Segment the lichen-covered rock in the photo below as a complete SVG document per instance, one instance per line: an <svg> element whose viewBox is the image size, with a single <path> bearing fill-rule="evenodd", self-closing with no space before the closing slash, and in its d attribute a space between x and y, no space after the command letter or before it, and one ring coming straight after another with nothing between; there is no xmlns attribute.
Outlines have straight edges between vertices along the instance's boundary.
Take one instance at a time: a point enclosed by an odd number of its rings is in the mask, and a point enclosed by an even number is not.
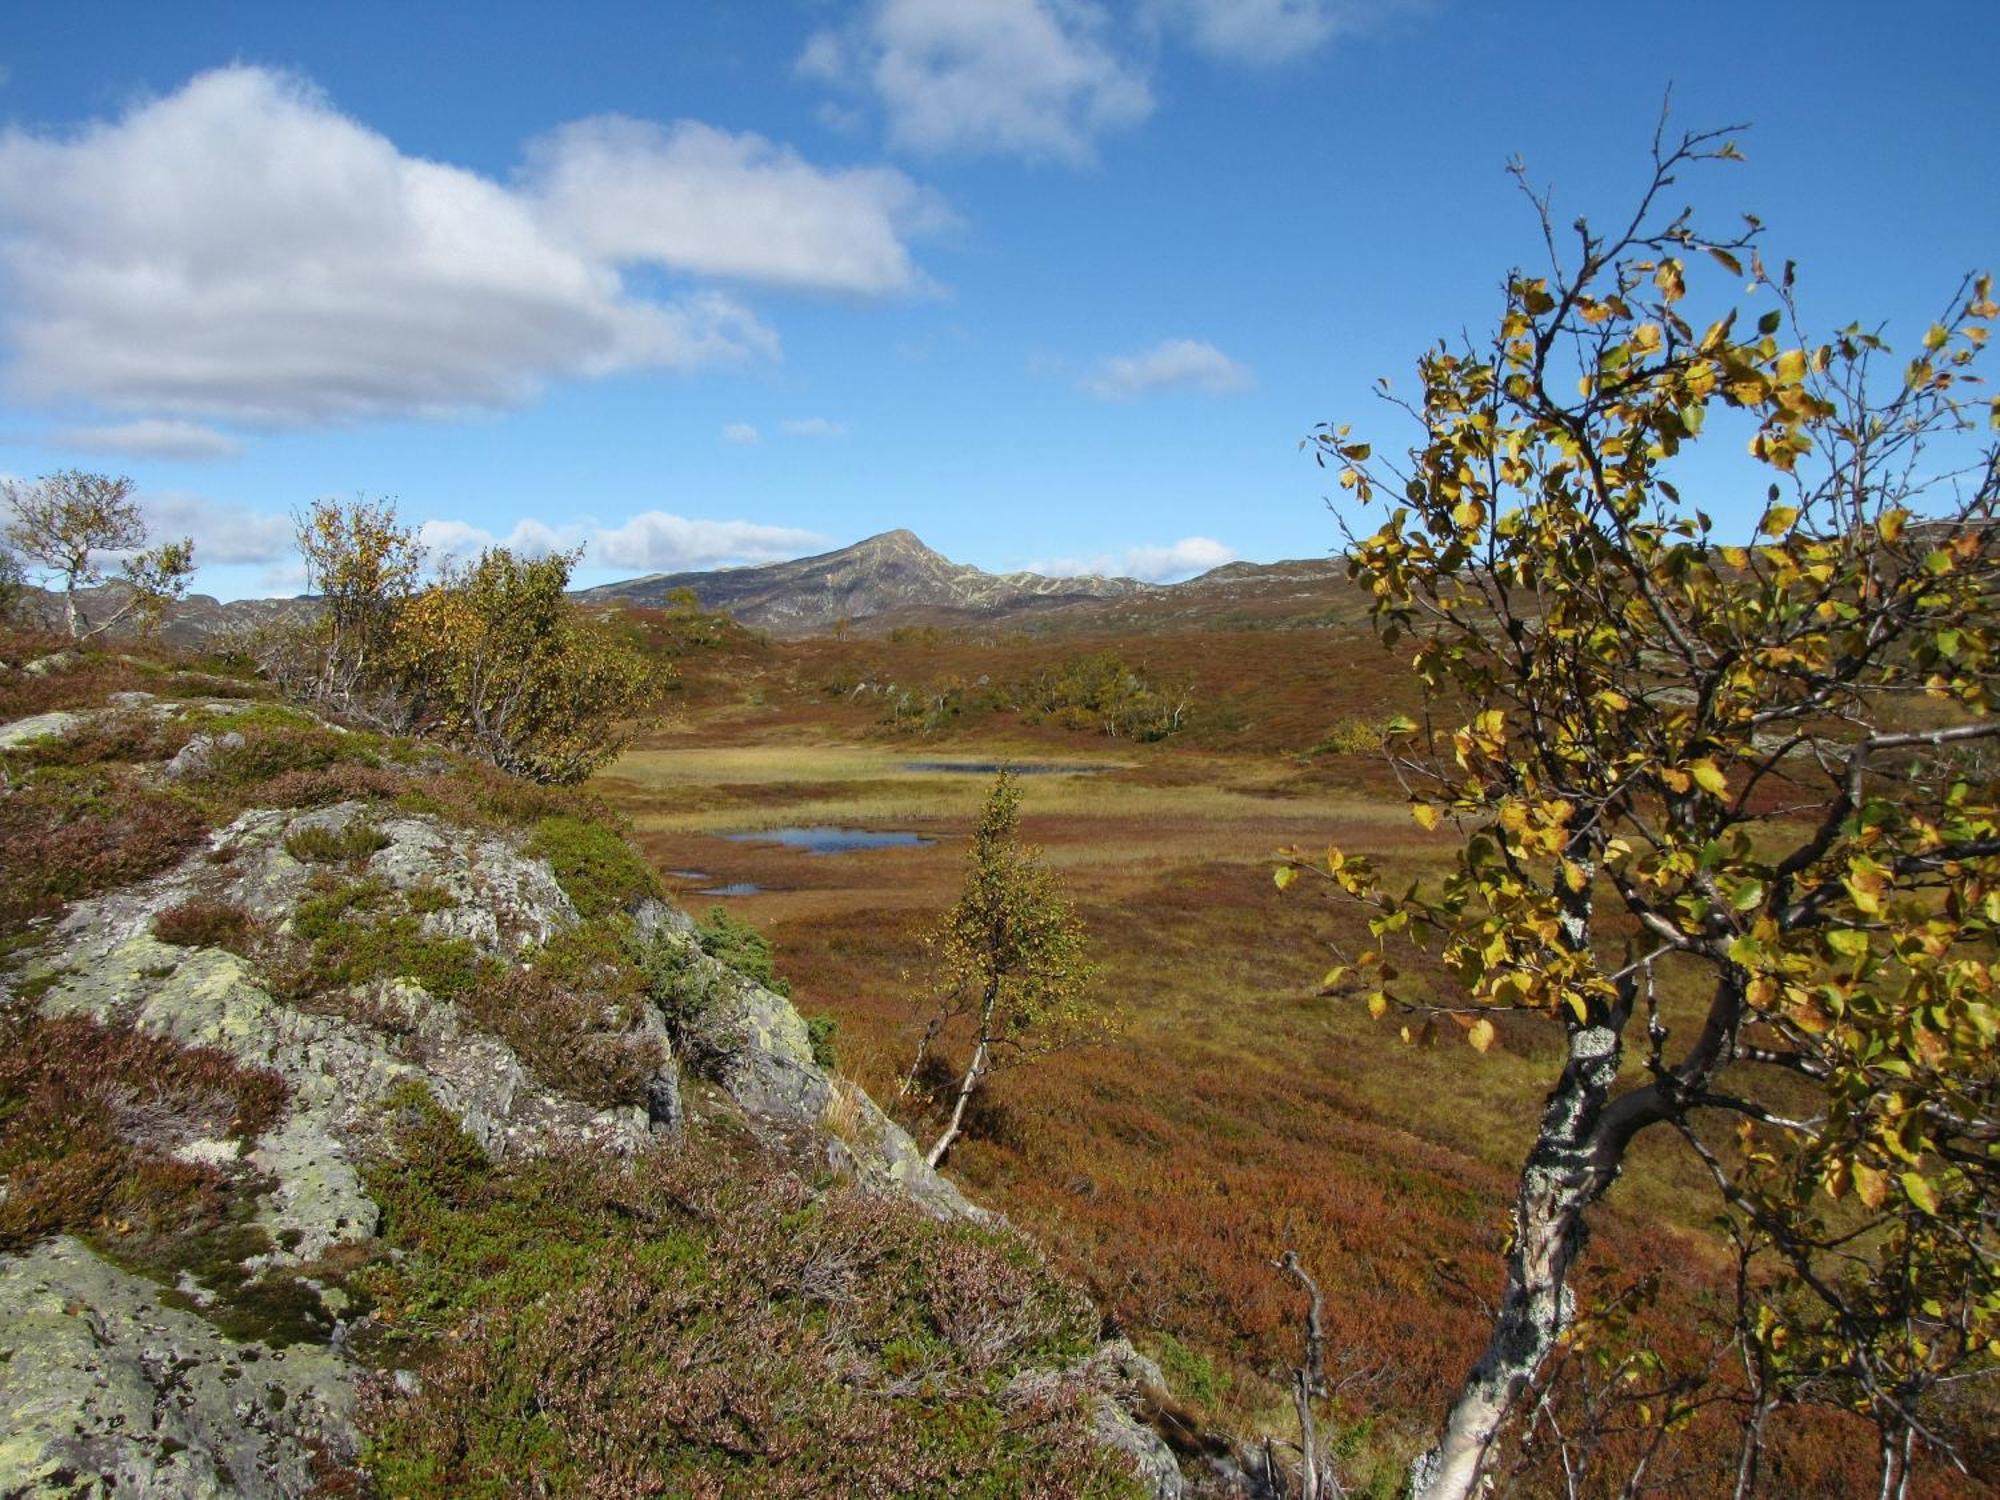
<svg viewBox="0 0 2000 1500"><path fill-rule="evenodd" d="M1183 1477L1174 1453L1157 1431L1133 1416L1133 1406L1166 1392L1167 1386L1158 1364L1138 1352L1129 1341L1120 1337L1101 1346L1088 1362L1095 1376L1107 1390L1095 1403L1095 1427L1099 1440L1130 1456L1143 1483L1156 1500L1179 1500L1184 1492Z"/></svg>
<svg viewBox="0 0 2000 1500"><path fill-rule="evenodd" d="M356 1449L354 1370L337 1353L307 1344L281 1348L226 1340L200 1316L165 1304L161 1287L107 1264L75 1241L64 1237L0 1265L0 1495L30 1497L144 1497L148 1500L204 1500L208 1497L298 1497L314 1486L314 1450L343 1461Z"/></svg>
<svg viewBox="0 0 2000 1500"><path fill-rule="evenodd" d="M90 716L83 712L59 710L32 716L0 725L0 749L14 749L40 739L60 737L88 721Z"/></svg>
<svg viewBox="0 0 2000 1500"><path fill-rule="evenodd" d="M197 734L165 764L162 774L169 779L177 780L204 775L212 768L217 753L241 748L247 742L240 732L230 731L220 735Z"/></svg>
<svg viewBox="0 0 2000 1500"><path fill-rule="evenodd" d="M24 674L40 677L68 671L82 664L83 658L82 653L72 650L64 650L32 660L24 664L20 669Z"/></svg>
<svg viewBox="0 0 2000 1500"><path fill-rule="evenodd" d="M339 831L371 812L363 803L346 803L308 813L252 810L212 836L211 846L151 881L81 903L62 921L37 970L48 985L40 1003L46 1015L80 1014L137 1027L185 1044L220 1047L245 1064L274 1069L291 1089L287 1119L254 1143L249 1159L276 1183L258 1219L287 1248L276 1261L305 1261L334 1245L373 1233L377 1216L354 1165L360 1145L373 1135L372 1111L400 1083L419 1080L495 1158L577 1142L629 1153L650 1134L643 1108L596 1110L541 1088L503 1041L463 1025L454 1010L411 982L388 981L371 996L377 1013L396 1016L409 1048L378 1029L273 997L250 964L228 951L171 946L152 937L152 922L164 909L195 899L232 902L277 927L288 921L316 870L286 853L285 838L303 828ZM374 823L387 842L368 859L364 874L398 890L430 885L454 894L475 917L455 931L486 951L507 954L575 919L574 909L543 863L527 859L497 834L452 827L426 817L400 816Z"/></svg>
<svg viewBox="0 0 2000 1500"><path fill-rule="evenodd" d="M986 1217L950 1181L930 1167L909 1136L859 1088L833 1078L814 1061L807 1025L790 1002L701 950L691 920L657 902L635 914L641 930L673 949L676 964L686 971L694 991L705 996L699 1026L715 1059L709 1071L721 1088L765 1134L815 1151L871 1188L901 1194L940 1217Z"/></svg>

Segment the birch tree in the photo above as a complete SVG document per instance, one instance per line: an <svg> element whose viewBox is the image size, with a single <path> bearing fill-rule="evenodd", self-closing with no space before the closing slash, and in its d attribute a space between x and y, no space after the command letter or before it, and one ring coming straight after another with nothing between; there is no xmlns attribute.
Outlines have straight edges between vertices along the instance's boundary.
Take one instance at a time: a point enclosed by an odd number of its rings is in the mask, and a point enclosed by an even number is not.
<svg viewBox="0 0 2000 1500"><path fill-rule="evenodd" d="M491 548L469 565L445 567L436 581L395 613L394 674L421 730L484 755L502 770L535 781L572 785L616 757L629 737L625 721L645 707L660 680L658 672L622 635L584 612L565 596L577 552L522 560L504 548Z"/></svg>
<svg viewBox="0 0 2000 1500"><path fill-rule="evenodd" d="M1073 904L1036 849L1019 839L1019 781L1003 771L996 779L974 831L962 893L928 941L933 967L926 1025L903 1091L910 1092L939 1042L956 1039L968 1048L966 1065L951 1090L946 1124L926 1156L932 1167L941 1162L962 1133L969 1102L991 1073L1106 1036L1111 1020L1093 998L1094 969L1085 958L1086 936Z"/></svg>
<svg viewBox="0 0 2000 1500"><path fill-rule="evenodd" d="M1523 1027L1552 1026L1563 1040L1514 1197L1502 1297L1487 1342L1410 1481L1422 1500L1477 1494L1519 1401L1578 1316L1571 1276L1593 1212L1645 1131L1676 1136L1715 1190L1715 1207L1750 1260L1739 1331L1761 1374L1738 1493L1755 1488L1763 1418L1786 1400L1825 1400L1874 1425L1884 1496L1904 1493L1914 1462L1959 1463L1951 1418L2000 1353L2000 1252L1994 1191L2000 1143L1994 964L2000 917L2000 815L1992 715L2000 564L2000 407L1976 383L1995 307L1987 277L1968 278L1902 357L1880 329L1855 323L1818 337L1803 326L1792 264L1766 265L1755 219L1715 234L1665 204L1678 172L1739 155L1726 132L1656 139L1651 183L1619 228L1562 227L1537 196L1547 264L1509 275L1496 328L1424 354L1407 463L1386 460L1344 426L1319 428L1308 441L1352 501L1388 511L1377 531L1348 537L1351 575L1370 590L1381 639L1412 653L1428 711L1394 725L1389 750L1420 828L1451 830L1457 852L1442 877L1391 885L1358 854L1290 851L1278 884L1313 878L1366 907L1372 941L1329 974L1417 1042L1456 1037L1483 1054ZM1685 461L1719 429L1740 458L1736 469ZM1450 977L1445 992L1399 966L1413 943Z"/></svg>
<svg viewBox="0 0 2000 1500"><path fill-rule="evenodd" d="M62 594L65 624L72 640L92 638L129 619L148 626L168 603L185 595L194 571L192 542L187 539L148 546L148 533L129 479L66 469L26 484L9 480L0 486L7 517L0 539ZM124 587L94 624L86 615L79 593L115 581Z"/></svg>

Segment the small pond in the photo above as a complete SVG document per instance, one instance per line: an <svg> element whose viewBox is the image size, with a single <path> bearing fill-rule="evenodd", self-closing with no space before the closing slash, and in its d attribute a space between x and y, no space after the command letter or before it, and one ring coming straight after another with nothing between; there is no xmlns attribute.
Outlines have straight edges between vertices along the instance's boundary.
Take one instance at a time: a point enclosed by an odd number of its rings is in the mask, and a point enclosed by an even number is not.
<svg viewBox="0 0 2000 1500"><path fill-rule="evenodd" d="M728 898L735 897L745 897L760 894L765 888L753 882L734 882L698 890L697 895Z"/></svg>
<svg viewBox="0 0 2000 1500"><path fill-rule="evenodd" d="M911 832L881 831L831 826L796 826L774 829L722 834L718 836L736 842L773 843L820 855L879 848L929 845L933 840Z"/></svg>
<svg viewBox="0 0 2000 1500"><path fill-rule="evenodd" d="M1080 775L1104 773L1119 768L1108 764L1078 763L1016 763L942 760L920 760L901 763L901 769L915 773L991 776L1003 771L1019 776L1052 775Z"/></svg>

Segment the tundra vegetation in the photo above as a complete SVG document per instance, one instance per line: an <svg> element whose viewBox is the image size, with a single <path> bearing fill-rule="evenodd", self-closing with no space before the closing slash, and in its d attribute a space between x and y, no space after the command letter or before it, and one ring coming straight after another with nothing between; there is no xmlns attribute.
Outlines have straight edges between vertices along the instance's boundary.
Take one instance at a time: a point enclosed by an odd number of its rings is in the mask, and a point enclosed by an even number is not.
<svg viewBox="0 0 2000 1500"><path fill-rule="evenodd" d="M1004 1225L943 1216L861 1183L809 1140L774 1142L722 1087L735 1052L704 1054L674 1008L676 980L698 972L712 997L772 979L770 948L753 929L723 916L686 935L659 926L658 880L594 798L502 772L488 762L284 706L237 664L185 661L157 649L59 651L63 636L0 635L0 722L53 716L0 751L0 938L0 1256L28 1256L65 1236L225 1338L229 1369L269 1373L273 1348L339 1349L361 1377L360 1446L318 1453L316 1494L426 1496L675 1493L730 1495L1138 1494L1130 1461L1099 1436L1101 1319L1085 1295ZM243 1060L284 1054L283 1031L329 1016L409 1072L370 1104L378 1076L332 1079L356 1123L343 1141L380 1216L319 1251L268 1218L280 1191L258 1154L296 1123L297 1077ZM594 1136L504 1152L466 1132L454 1089L420 1081L453 1037L503 1045L522 1071L504 1093L595 1120L645 1118L669 1055L688 1070L678 1132L646 1149L615 1150ZM246 987L290 1022L222 1046L189 1046L116 996L99 1014L44 1011L67 984L96 982L58 959L77 940L137 943L146 956L129 986L167 984L180 965ZM560 892L558 922L540 935L488 941L461 888L395 864L438 838L490 852L443 873L455 881L537 860ZM201 893L163 902L131 938L57 925L93 897L144 904L154 875ZM247 1429L278 1430L288 1419L283 1394L259 1382ZM212 1372L173 1365L163 1411ZM170 1468L187 1458L172 1434L152 1450Z"/></svg>
<svg viewBox="0 0 2000 1500"><path fill-rule="evenodd" d="M1548 265L1511 274L1496 329L1423 356L1408 461L1391 463L1343 425L1314 433L1316 453L1358 503L1388 508L1379 530L1349 539L1350 575L1367 588L1382 641L1412 650L1425 706L1392 726L1388 751L1422 829L1449 823L1460 846L1447 872L1411 881L1341 847L1291 854L1278 882L1309 875L1368 910L1370 937L1327 974L1419 1042L1455 1037L1486 1054L1507 1025L1546 1024L1562 1038L1545 1086L1519 1099L1539 1120L1513 1196L1504 1278L1485 1346L1409 1481L1419 1500L1472 1496L1534 1446L1559 1450L1571 1488L1632 1493L1732 1426L1736 1493L1787 1488L1767 1473L1771 1429L1805 1406L1857 1414L1874 1428L1880 1493L1907 1494L1920 1457L1969 1472L1968 1448L1990 1436L2000 1324L1995 1195L2000 1176L2000 1078L1993 968L2000 880L1992 717L2000 556L2000 447L1976 435L2000 416L1975 374L1997 308L1987 278L1968 279L1906 359L1861 323L1817 338L1799 316L1793 264L1767 268L1755 222L1717 235L1664 203L1680 170L1737 156L1726 132L1656 143L1653 181L1622 228L1560 231L1539 199ZM1675 1136L1706 1179L1732 1264L1713 1296L1713 1345L1670 1360L1638 1340L1616 1353L1624 1395L1597 1404L1548 1380L1616 1311L1580 1300L1574 1275L1594 1212L1646 1133ZM1743 433L1768 490L1753 540L1738 541L1676 485L1683 456L1714 430ZM1702 275L1742 285L1764 310L1696 309ZM1411 946L1435 956L1448 981L1404 967Z"/></svg>
<svg viewBox="0 0 2000 1500"><path fill-rule="evenodd" d="M1176 1400L1159 1418L1198 1470L1226 1432L1252 1439L1297 1494L1300 1372L1323 1493L1400 1494L1509 1308L1523 1163L1540 1149L1544 1101L1575 1066L1575 1008L1478 993L1488 941L1508 934L1496 975L1564 953L1547 881L1576 897L1562 855L1510 829L1512 803L1578 797L1559 762L1583 733L1638 777L1626 808L1667 845L1623 833L1657 911L1711 956L1675 950L1625 903L1611 849L1590 876L1590 953L1561 958L1548 983L1636 980L1631 1014L1600 994L1591 1025L1617 1020L1618 1068L1592 1109L1656 1107L1705 1031L1725 967L1750 958L1742 1011L1715 1072L1622 1145L1615 1189L1575 1205L1556 1303L1562 1325L1480 1459L1492 1494L1829 1495L1988 1495L1997 1463L1993 1347L1972 1260L1991 1256L1991 1034L1985 1027L1984 853L1888 875L1874 916L1849 905L1849 859L1922 860L1921 819L1974 838L1992 762L1978 696L1952 697L1987 647L1990 454L1962 423L1986 316L1976 283L1901 360L1853 333L1809 339L1778 266L1666 216L1621 255L1613 235L1546 352L1543 384L1568 421L1510 405L1506 344L1545 335L1577 270L1526 273L1510 295L1530 330L1424 362L1479 393L1413 401L1423 436L1412 466L1321 450L1401 523L1407 619L1384 607L1367 536L1350 541L1361 568L1058 615L1002 633L961 622L783 643L740 638L683 658L686 718L648 734L601 780L659 866L764 888L731 904L770 935L801 998L840 1017L845 1062L881 1098L897 1090L925 1019L901 1003L898 975L928 972L932 913L953 901L992 764L1089 764L1097 775L1036 777L1023 826L1061 872L1126 1007L1123 1037L988 1080L947 1160L969 1189L1033 1230L1167 1372ZM1157 681L1189 672L1196 705L1170 740L1111 740L1000 704L941 721L919 764L880 708L888 683L1016 683L1103 651ZM780 823L858 823L934 834L934 846L814 861L712 834ZM1830 826L1834 841L1790 878L1827 932L1864 932L1866 960L1800 931L1760 932L1779 865ZM1752 513L1704 532L1686 459L1747 481ZM1542 883L1492 909L1464 862L1487 851ZM1706 288L1756 279L1758 303L1704 348ZM1521 454L1429 453L1432 420L1464 444L1492 425L1525 431ZM1647 633L1650 589L1669 601L1699 658ZM1919 738L1869 747L1855 808L1833 812L1854 744L1893 734ZM1323 1291L1316 1369L1305 1285L1281 1269L1288 1249ZM1426 579L1461 598L1455 636L1430 618ZM1289 891L1273 889L1269 849L1303 842ZM1405 493L1411 478L1462 486L1441 512ZM1900 955L1917 937L1947 945L1925 977ZM1332 878L1328 846L1370 883L1358 901ZM1566 430L1605 463L1557 472ZM1466 904L1440 929L1404 893ZM1500 685L1462 685L1448 668L1462 659ZM1861 491L1843 426L1864 436ZM1488 519L1455 516L1472 484ZM1653 263L1620 291L1618 261Z"/></svg>

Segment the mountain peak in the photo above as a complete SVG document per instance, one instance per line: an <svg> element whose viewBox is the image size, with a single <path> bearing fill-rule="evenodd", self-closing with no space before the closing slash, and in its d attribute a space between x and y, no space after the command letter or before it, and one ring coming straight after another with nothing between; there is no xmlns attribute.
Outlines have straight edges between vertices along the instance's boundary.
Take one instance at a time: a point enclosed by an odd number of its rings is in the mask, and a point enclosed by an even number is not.
<svg viewBox="0 0 2000 1500"><path fill-rule="evenodd" d="M936 555L912 530L899 528L868 537L852 545L849 550L856 552L913 551L923 554Z"/></svg>

